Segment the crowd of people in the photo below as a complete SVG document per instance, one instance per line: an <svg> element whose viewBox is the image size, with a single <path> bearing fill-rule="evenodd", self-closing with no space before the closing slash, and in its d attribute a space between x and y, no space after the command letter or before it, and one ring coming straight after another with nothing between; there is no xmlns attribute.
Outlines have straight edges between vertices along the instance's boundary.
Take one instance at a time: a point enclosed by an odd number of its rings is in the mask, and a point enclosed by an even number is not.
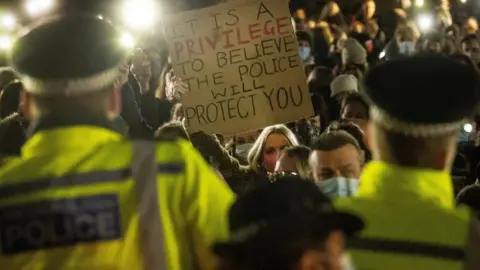
<svg viewBox="0 0 480 270"><path fill-rule="evenodd" d="M133 53L118 45L118 32L110 23L97 17L71 15L44 22L18 39L11 53L11 66L0 69L0 248L1 269L197 269L243 270L266 269L334 270L361 269L480 269L480 225L477 221L480 211L480 117L480 35L476 18L470 17L459 26L452 17L448 0L439 0L431 26L424 28L414 19L409 0L399 0L396 9L377 15L375 0L365 0L358 12L345 16L336 1L327 1L321 10L296 9L291 14L314 110L311 117L235 135L189 133L183 122L182 97L188 94L185 83L174 72L165 48L148 39Z"/></svg>

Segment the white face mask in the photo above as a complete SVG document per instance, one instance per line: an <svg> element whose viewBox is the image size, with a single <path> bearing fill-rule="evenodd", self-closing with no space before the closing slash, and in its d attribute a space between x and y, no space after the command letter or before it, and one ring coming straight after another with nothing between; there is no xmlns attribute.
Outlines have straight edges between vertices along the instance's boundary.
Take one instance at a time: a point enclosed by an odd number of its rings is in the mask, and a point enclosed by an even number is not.
<svg viewBox="0 0 480 270"><path fill-rule="evenodd" d="M400 53L405 55L409 55L414 53L415 45L413 42L400 42L398 43L399 51Z"/></svg>

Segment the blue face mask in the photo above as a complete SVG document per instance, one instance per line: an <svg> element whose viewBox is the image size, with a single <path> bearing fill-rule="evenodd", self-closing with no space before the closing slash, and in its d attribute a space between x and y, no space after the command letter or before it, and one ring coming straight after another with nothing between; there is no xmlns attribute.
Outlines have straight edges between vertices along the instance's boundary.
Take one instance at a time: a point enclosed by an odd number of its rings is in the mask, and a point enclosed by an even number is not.
<svg viewBox="0 0 480 270"><path fill-rule="evenodd" d="M306 61L310 56L311 50L309 47L299 47L299 54L302 61Z"/></svg>
<svg viewBox="0 0 480 270"><path fill-rule="evenodd" d="M457 140L459 142L468 142L469 140L470 133L466 131L463 128L460 132L459 136Z"/></svg>
<svg viewBox="0 0 480 270"><path fill-rule="evenodd" d="M355 179L349 179L341 177L336 177L338 178L333 178L321 181L317 183L321 191L326 195L331 198L344 197L348 197L352 196L357 192L359 185L359 180Z"/></svg>
<svg viewBox="0 0 480 270"><path fill-rule="evenodd" d="M413 42L399 42L398 46L399 48L399 52L402 54L409 55L413 53L415 48L415 46Z"/></svg>

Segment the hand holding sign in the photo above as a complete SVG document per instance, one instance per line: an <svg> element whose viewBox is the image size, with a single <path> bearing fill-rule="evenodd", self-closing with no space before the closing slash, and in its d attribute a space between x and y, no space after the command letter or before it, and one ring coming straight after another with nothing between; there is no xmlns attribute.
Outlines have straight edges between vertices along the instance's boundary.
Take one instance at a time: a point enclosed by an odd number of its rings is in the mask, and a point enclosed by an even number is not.
<svg viewBox="0 0 480 270"><path fill-rule="evenodd" d="M166 95L169 100L181 101L183 97L188 91L188 85L185 83L183 81L180 77L175 76L172 70L166 74L166 82L165 91Z"/></svg>
<svg viewBox="0 0 480 270"><path fill-rule="evenodd" d="M199 10L187 12L167 18L164 25L174 71L188 86L188 93L182 100L186 124L190 132L202 130L208 133L219 133L223 134L234 133L262 128L269 125L288 122L314 115L302 65L298 55L298 45L291 22L287 1L268 0L263 2L253 1L237 1Z"/></svg>

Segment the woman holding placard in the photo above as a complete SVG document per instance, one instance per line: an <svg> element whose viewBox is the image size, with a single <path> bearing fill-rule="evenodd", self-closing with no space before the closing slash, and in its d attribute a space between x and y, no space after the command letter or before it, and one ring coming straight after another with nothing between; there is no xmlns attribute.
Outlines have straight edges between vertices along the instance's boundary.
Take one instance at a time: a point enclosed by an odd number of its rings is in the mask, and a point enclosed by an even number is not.
<svg viewBox="0 0 480 270"><path fill-rule="evenodd" d="M242 166L238 160L230 155L228 151L223 147L215 136L202 133L198 133L192 134L191 138L192 142L203 155L212 157L215 162L218 169L222 174L233 191L238 194L242 194L260 184L268 181L270 175L274 172L276 163L280 152L287 147L300 145L295 136L285 125L275 125L264 128L250 150L248 156L248 166Z"/></svg>

